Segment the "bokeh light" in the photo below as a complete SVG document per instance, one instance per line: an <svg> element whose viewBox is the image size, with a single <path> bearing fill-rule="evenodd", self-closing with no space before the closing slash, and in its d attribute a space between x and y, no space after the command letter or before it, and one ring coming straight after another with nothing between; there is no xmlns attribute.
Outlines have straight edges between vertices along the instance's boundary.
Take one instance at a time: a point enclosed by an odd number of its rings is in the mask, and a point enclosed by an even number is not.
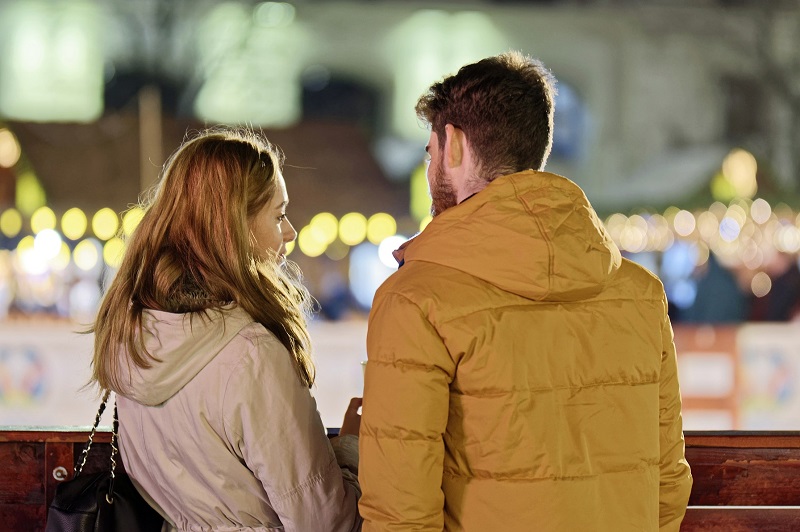
<svg viewBox="0 0 800 532"><path fill-rule="evenodd" d="M18 235L22 228L23 219L20 213L15 209L11 208L4 211L0 216L0 231L7 237L12 238Z"/></svg>
<svg viewBox="0 0 800 532"><path fill-rule="evenodd" d="M775 240L774 245L779 251L787 253L797 253L800 249L800 230L795 225L782 225L775 233Z"/></svg>
<svg viewBox="0 0 800 532"><path fill-rule="evenodd" d="M62 242L61 235L52 229L45 229L37 233L34 239L34 248L44 259L48 261L55 258L61 249Z"/></svg>
<svg viewBox="0 0 800 532"><path fill-rule="evenodd" d="M673 205L666 208L663 214L665 218L669 221L670 225L674 223L674 219L676 214L682 210L677 207Z"/></svg>
<svg viewBox="0 0 800 532"><path fill-rule="evenodd" d="M722 174L729 182L738 197L747 198L752 198L755 194L757 190L756 173L757 175L757 163L755 157L750 153L741 149L734 149L724 159L722 165Z"/></svg>
<svg viewBox="0 0 800 532"><path fill-rule="evenodd" d="M320 236L324 239L326 245L331 243L337 238L338 230L338 220L334 215L328 212L323 212L314 216L309 223L312 228L316 228L319 232Z"/></svg>
<svg viewBox="0 0 800 532"><path fill-rule="evenodd" d="M769 276L764 272L758 272L753 276L751 283L751 289L754 295L759 298L766 296L772 290L772 282Z"/></svg>
<svg viewBox="0 0 800 532"><path fill-rule="evenodd" d="M726 215L719 224L719 234L722 239L727 242L733 242L739 235L741 228L738 221L732 217Z"/></svg>
<svg viewBox="0 0 800 532"><path fill-rule="evenodd" d="M706 211L697 216L697 228L703 239L707 241L711 240L714 235L718 233L719 227L719 221L715 214L710 211Z"/></svg>
<svg viewBox="0 0 800 532"><path fill-rule="evenodd" d="M324 253L328 245L325 233L317 227L308 225L301 229L297 239L297 243L302 253L310 257L318 257Z"/></svg>
<svg viewBox="0 0 800 532"><path fill-rule="evenodd" d="M395 219L390 215L386 213L376 213L370 217L367 223L367 239L373 244L378 245L386 238L395 234L397 230L397 225Z"/></svg>
<svg viewBox="0 0 800 532"><path fill-rule="evenodd" d="M25 274L35 276L43 274L47 271L48 267L46 258L36 249L34 237L29 235L21 239L16 248L16 257L20 268Z"/></svg>
<svg viewBox="0 0 800 532"><path fill-rule="evenodd" d="M57 223L57 219L53 211L48 207L44 206L35 210L30 219L31 230L35 234L46 229L54 229Z"/></svg>
<svg viewBox="0 0 800 532"><path fill-rule="evenodd" d="M2 128L0 131L0 167L12 168L19 161L21 154L21 148L14 134L9 129Z"/></svg>
<svg viewBox="0 0 800 532"><path fill-rule="evenodd" d="M768 202L762 198L756 198L753 202L750 208L751 217L757 224L764 224L769 220L772 214L772 209Z"/></svg>
<svg viewBox="0 0 800 532"><path fill-rule="evenodd" d="M645 250L647 243L647 233L648 225L646 220L641 216L637 214L628 218L619 236L619 243L623 250L632 253L638 253Z"/></svg>
<svg viewBox="0 0 800 532"><path fill-rule="evenodd" d="M367 218L361 213L352 212L344 215L339 222L339 237L342 242L350 246L355 246L363 242L367 234Z"/></svg>
<svg viewBox="0 0 800 532"><path fill-rule="evenodd" d="M77 240L83 237L86 231L88 224L87 218L84 212L78 208L71 208L64 213L61 220L61 226L64 236L71 240Z"/></svg>
<svg viewBox="0 0 800 532"><path fill-rule="evenodd" d="M670 224L667 218L656 213L650 216L648 223L649 227L648 232L648 237L647 250L656 251L662 252L672 246L676 238L670 228Z"/></svg>
<svg viewBox="0 0 800 532"><path fill-rule="evenodd" d="M673 225L676 233L681 236L686 237L690 235L694 232L696 225L696 221L694 215L688 211L684 210L680 210L675 215L673 221Z"/></svg>
<svg viewBox="0 0 800 532"><path fill-rule="evenodd" d="M115 236L119 227L119 219L116 213L111 209L106 207L99 210L92 218L92 230L95 236L101 240L107 240Z"/></svg>
<svg viewBox="0 0 800 532"><path fill-rule="evenodd" d="M122 229L124 236L129 237L138 226L145 214L143 209L137 206L134 206L122 215Z"/></svg>
<svg viewBox="0 0 800 532"><path fill-rule="evenodd" d="M622 232L627 221L627 217L620 213L615 213L608 217L605 223L606 228L613 241L619 244Z"/></svg>
<svg viewBox="0 0 800 532"><path fill-rule="evenodd" d="M99 255L97 243L92 239L85 239L77 244L73 252L73 258L74 262L79 269L87 272L92 270L98 265Z"/></svg>
<svg viewBox="0 0 800 532"><path fill-rule="evenodd" d="M103 247L103 258L105 263L112 268L119 268L123 258L125 248L125 244L123 240L117 237L115 237L108 240Z"/></svg>

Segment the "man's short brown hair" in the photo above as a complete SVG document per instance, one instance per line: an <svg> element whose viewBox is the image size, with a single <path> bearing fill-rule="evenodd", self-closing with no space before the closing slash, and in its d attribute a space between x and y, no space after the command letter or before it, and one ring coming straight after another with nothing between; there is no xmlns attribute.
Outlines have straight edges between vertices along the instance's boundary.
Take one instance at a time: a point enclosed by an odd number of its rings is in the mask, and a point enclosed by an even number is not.
<svg viewBox="0 0 800 532"><path fill-rule="evenodd" d="M543 169L552 145L555 80L541 62L515 50L462 67L458 73L432 85L416 104L417 116L430 125L442 146L445 139L445 125L450 124L462 130L477 158L481 177L489 181L499 176L528 169Z"/></svg>

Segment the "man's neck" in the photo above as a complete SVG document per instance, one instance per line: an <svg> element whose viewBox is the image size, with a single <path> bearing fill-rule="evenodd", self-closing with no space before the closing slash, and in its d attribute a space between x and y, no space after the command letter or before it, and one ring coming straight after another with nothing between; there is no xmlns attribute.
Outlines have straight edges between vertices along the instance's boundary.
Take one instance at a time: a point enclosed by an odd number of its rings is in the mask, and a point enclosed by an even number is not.
<svg viewBox="0 0 800 532"><path fill-rule="evenodd" d="M473 178L464 183L464 186L460 187L456 194L457 202L459 204L486 188L489 183L483 179L477 178Z"/></svg>

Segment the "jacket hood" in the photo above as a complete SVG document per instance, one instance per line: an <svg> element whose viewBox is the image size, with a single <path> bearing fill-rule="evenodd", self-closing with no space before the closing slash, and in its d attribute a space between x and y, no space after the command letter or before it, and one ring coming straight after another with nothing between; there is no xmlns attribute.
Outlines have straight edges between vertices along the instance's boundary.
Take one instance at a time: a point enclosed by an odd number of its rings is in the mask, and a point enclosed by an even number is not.
<svg viewBox="0 0 800 532"><path fill-rule="evenodd" d="M142 315L142 331L145 347L149 353L159 360L151 361L151 368L140 368L131 362L121 365L123 389L117 390L120 394L146 406L159 405L172 397L197 375L242 329L254 321L245 311L233 305L218 309L210 310L205 314L178 314L152 310L145 310Z"/></svg>
<svg viewBox="0 0 800 532"><path fill-rule="evenodd" d="M581 189L574 183L563 177L545 172L525 171L495 179L481 192L436 217L404 250L403 262L426 261L460 270L504 290L532 300L551 301L571 301L592 297L601 291L621 265L621 255Z"/></svg>

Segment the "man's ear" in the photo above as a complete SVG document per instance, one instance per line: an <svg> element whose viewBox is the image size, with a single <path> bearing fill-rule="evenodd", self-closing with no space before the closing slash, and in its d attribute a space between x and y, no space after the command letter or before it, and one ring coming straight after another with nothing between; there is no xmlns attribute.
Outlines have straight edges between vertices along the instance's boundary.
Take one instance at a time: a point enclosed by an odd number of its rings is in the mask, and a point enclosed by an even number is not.
<svg viewBox="0 0 800 532"><path fill-rule="evenodd" d="M451 168L459 167L463 162L464 153L466 146L466 139L462 130L453 126L452 124L445 124L445 145L444 160L446 165Z"/></svg>

